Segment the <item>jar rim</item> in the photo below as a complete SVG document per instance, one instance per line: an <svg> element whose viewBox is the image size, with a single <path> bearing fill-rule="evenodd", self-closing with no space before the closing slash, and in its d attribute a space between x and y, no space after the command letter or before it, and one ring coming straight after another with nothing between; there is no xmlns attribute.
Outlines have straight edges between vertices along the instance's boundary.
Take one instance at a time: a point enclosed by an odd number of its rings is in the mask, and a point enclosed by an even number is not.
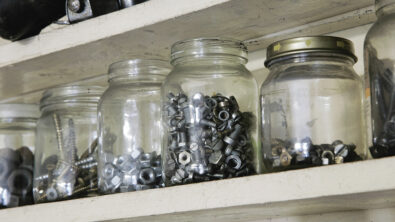
<svg viewBox="0 0 395 222"><path fill-rule="evenodd" d="M395 0L375 0L375 7L376 13L386 6L395 4Z"/></svg>
<svg viewBox="0 0 395 222"><path fill-rule="evenodd" d="M87 105L90 104L97 104L99 101L101 96L105 90L105 87L98 86L76 85L69 85L65 86L60 86L49 89L44 92L42 97L40 101L40 108L41 110L48 106L63 103L82 103Z"/></svg>
<svg viewBox="0 0 395 222"><path fill-rule="evenodd" d="M213 55L232 56L239 57L246 61L249 59L247 59L248 51L246 45L241 41L236 39L221 37L201 37L199 38L195 38L179 41L173 44L171 48L171 64L174 64L177 59L184 57L201 57Z"/></svg>
<svg viewBox="0 0 395 222"><path fill-rule="evenodd" d="M124 76L145 76L148 74L150 75L163 76L163 79L170 73L171 67L168 61L157 59L142 59L138 58L136 59L132 59L124 60L112 63L109 67L108 71L109 79L110 80L117 77Z"/></svg>
<svg viewBox="0 0 395 222"><path fill-rule="evenodd" d="M39 108L40 107L36 104L31 104L11 103L7 103L3 104L0 104L0 119L10 119L14 118L27 119L38 119L40 115Z"/></svg>
<svg viewBox="0 0 395 222"><path fill-rule="evenodd" d="M345 55L351 57L356 63L358 59L355 55L355 53L353 42L347 39L338 37L330 36L308 36L304 37L299 37L282 40L275 42L268 46L267 51L267 58L265 62L265 66L269 67L272 61L282 57L293 55L293 56L304 55L311 53L331 53Z"/></svg>

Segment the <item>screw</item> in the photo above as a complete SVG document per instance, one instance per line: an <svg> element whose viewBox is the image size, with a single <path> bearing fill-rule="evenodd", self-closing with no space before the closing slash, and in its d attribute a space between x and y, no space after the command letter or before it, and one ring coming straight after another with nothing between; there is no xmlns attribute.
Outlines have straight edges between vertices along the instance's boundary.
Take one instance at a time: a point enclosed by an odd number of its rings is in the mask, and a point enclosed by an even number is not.
<svg viewBox="0 0 395 222"><path fill-rule="evenodd" d="M58 148L61 154L63 154L63 129L61 127L61 121L59 117L55 112L53 115L53 120L55 125L56 133L57 136Z"/></svg>
<svg viewBox="0 0 395 222"><path fill-rule="evenodd" d="M80 159L80 160L75 162L75 165L79 166L90 162L93 162L95 158L92 156L90 156L84 159Z"/></svg>

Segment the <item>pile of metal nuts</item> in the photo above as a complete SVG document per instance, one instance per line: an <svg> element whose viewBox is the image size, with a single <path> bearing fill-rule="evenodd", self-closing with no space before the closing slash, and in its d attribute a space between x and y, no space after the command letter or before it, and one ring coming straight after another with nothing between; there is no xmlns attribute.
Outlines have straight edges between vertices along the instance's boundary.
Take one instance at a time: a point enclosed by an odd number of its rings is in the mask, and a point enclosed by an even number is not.
<svg viewBox="0 0 395 222"><path fill-rule="evenodd" d="M38 185L37 187L39 196L35 198L38 202L44 202L88 196L89 194L97 191L97 160L96 162L97 154L96 150L97 144L97 138L91 145L91 147L78 158L77 157L75 148L71 149L68 149L68 152L63 154L63 158L59 159L57 155L50 156L45 159L41 167L40 172L44 172L46 173L35 178L34 178Z"/></svg>
<svg viewBox="0 0 395 222"><path fill-rule="evenodd" d="M156 152L146 153L141 149L134 149L132 153L114 157L112 153L107 152L105 153L101 153L101 162L105 164L100 169L100 192L105 193L125 192L163 187L162 177L161 156L156 154Z"/></svg>
<svg viewBox="0 0 395 222"><path fill-rule="evenodd" d="M323 144L317 145L313 144L310 138L306 137L299 142L291 141L284 141L280 139L272 139L272 168L284 168L316 166L335 164L339 164L345 162L351 162L363 159L355 152L356 146L353 144L344 144L341 140L337 140L330 144Z"/></svg>
<svg viewBox="0 0 395 222"><path fill-rule="evenodd" d="M20 149L14 150L10 148L4 148L0 149L0 208L5 207L14 207L33 203L32 190L32 179L34 160L33 154L28 147L21 147Z"/></svg>
<svg viewBox="0 0 395 222"><path fill-rule="evenodd" d="M232 96L228 97L218 94L210 96L197 93L188 98L186 94L180 94L175 95L171 93L167 95L168 100L164 108L167 112L168 138L168 145L164 170L167 178L172 178L166 183L175 184L181 184L242 176L251 174L253 170L251 166L252 153L250 139L248 132L251 122L252 114L240 111L236 99Z"/></svg>

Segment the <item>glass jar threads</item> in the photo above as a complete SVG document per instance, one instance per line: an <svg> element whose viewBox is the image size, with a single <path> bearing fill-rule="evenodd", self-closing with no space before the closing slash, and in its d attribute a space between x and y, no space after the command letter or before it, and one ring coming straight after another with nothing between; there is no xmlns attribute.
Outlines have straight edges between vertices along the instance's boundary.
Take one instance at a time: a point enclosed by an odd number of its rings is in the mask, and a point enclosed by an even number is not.
<svg viewBox="0 0 395 222"><path fill-rule="evenodd" d="M98 109L99 123L99 139L100 155L98 172L100 192L105 194L109 193L135 191L161 187L163 183L162 177L161 156L161 140L163 133L161 122L161 96L160 91L162 82L170 71L170 66L167 62L159 60L141 60L137 59L118 62L111 65L109 69L109 87L103 95Z"/></svg>
<svg viewBox="0 0 395 222"><path fill-rule="evenodd" d="M36 122L39 116L39 110L37 105L31 104L0 104L0 208L7 207L14 207L33 203L33 197L32 192L34 159L33 154L35 139Z"/></svg>
<svg viewBox="0 0 395 222"><path fill-rule="evenodd" d="M165 130L162 158L166 185L173 185L204 181L248 175L254 173L254 166L259 173L260 165L258 150L259 143L257 121L258 106L256 102L258 98L257 83L245 66L247 59L247 50L245 45L239 41L219 38L198 38L175 43L172 47L171 62L174 67L162 86L163 116L163 122Z"/></svg>
<svg viewBox="0 0 395 222"><path fill-rule="evenodd" d="M36 203L66 199L93 195L97 190L97 123L97 105L104 88L95 86L64 86L50 89L45 91L41 100L40 108L42 113L37 126L37 134L35 160L34 185L34 198Z"/></svg>
<svg viewBox="0 0 395 222"><path fill-rule="evenodd" d="M371 86L366 86L369 92L371 97L372 139L373 145L370 149L371 155L375 158L395 155L395 79L394 75L395 67L395 48L394 44L395 34L395 0L376 0L376 12L378 19L373 25L366 36L364 49L365 57L365 71L367 79L366 84Z"/></svg>
<svg viewBox="0 0 395 222"><path fill-rule="evenodd" d="M318 37L303 37L284 40L274 43L268 47L266 65L270 70L270 74L261 87L262 135L263 158L267 170L272 171L355 161L365 158L366 154L365 127L362 109L362 81L353 69L353 64L357 61L352 42L341 38L326 36Z"/></svg>

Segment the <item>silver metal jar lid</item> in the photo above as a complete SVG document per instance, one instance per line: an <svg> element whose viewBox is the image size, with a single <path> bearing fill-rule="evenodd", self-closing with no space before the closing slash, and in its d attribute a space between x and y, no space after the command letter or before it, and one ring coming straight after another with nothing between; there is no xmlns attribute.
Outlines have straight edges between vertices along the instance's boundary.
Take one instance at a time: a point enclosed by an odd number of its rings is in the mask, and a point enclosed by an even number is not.
<svg viewBox="0 0 395 222"><path fill-rule="evenodd" d="M338 37L326 36L311 36L309 37L300 37L294 38L278 41L270 45L267 49L267 58L265 62L265 66L268 67L269 63L277 58L304 53L319 52L325 52L336 53L345 55L350 56L356 63L357 59L354 53L354 47L353 43L349 40L342 38Z"/></svg>

